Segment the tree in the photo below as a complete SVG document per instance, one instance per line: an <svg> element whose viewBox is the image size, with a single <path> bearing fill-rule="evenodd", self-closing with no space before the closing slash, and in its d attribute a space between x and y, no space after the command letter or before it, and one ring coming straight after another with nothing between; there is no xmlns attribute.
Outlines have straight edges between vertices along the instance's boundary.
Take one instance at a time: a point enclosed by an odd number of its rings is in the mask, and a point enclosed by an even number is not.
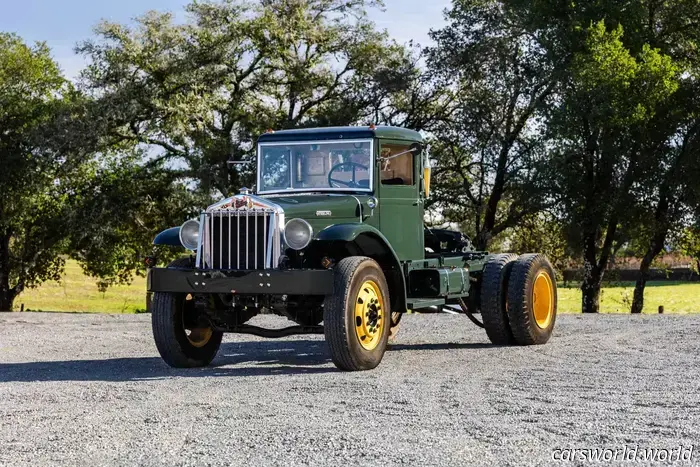
<svg viewBox="0 0 700 467"><path fill-rule="evenodd" d="M429 68L443 86L451 90L453 105L451 112L437 129L433 153L438 163L434 177L435 195L432 202L447 221L469 224L477 248L487 249L493 237L511 228L552 204L545 143L546 111L551 105L566 60L552 60L536 35L530 33L517 17L499 1L456 0L446 15L449 25L430 34L437 44L427 52Z"/></svg>
<svg viewBox="0 0 700 467"><path fill-rule="evenodd" d="M146 269L144 258L155 253L161 262L166 262L182 254L181 250L168 248L154 248L152 244L154 234L168 227L181 224L187 219L197 217L198 213L191 207L202 200L193 201L194 194L161 165L143 166L143 153L138 148L130 151L120 148L113 154L102 154L92 176L76 189L77 201L74 206L75 227L67 240L65 251L80 263L85 273L98 279L98 287L102 290L117 283L129 283L135 274L144 274Z"/></svg>
<svg viewBox="0 0 700 467"><path fill-rule="evenodd" d="M645 44L636 54L623 44L623 27L619 25L609 30L602 20L589 28L585 48L575 54L570 78L565 87L552 126L557 138L555 160L558 188L563 202L561 206L567 220L568 235L574 245L579 246L584 260L584 279L582 285L582 307L584 312L598 312L601 283L610 259L619 229L636 212L634 208L645 195L645 182L654 171L657 162L644 146L646 132L658 110L678 89L678 68L669 57Z"/></svg>
<svg viewBox="0 0 700 467"><path fill-rule="evenodd" d="M242 185L252 183L252 171L227 164L229 160L248 160L253 152L255 137L265 130L321 124L350 124L369 118L367 90L376 90L381 80L387 80L402 90L407 86L402 73L412 74L411 53L393 43L367 20L365 8L381 4L370 0L297 0L244 2L229 0L221 3L195 2L186 7L191 21L176 25L171 15L152 12L138 19L135 28L105 22L96 29L100 39L80 44L78 51L90 59L91 63L82 75L82 87L102 103L104 119L110 136L116 141L150 146L153 163L164 161L203 195L228 195Z"/></svg>
<svg viewBox="0 0 700 467"><path fill-rule="evenodd" d="M654 184L648 191L650 195L641 201L646 214L654 213L647 218L640 220L635 242L642 246L642 260L640 266L640 275L636 283L631 310L633 314L641 313L644 306L644 292L651 265L657 256L666 248L674 231L681 231L692 213L692 205L696 202L691 181L700 174L700 125L697 93L681 92L673 102L672 111L664 114L664 121L658 121L654 129L661 130L664 139L657 147L661 153L659 167L654 176L649 178ZM676 120L672 116L682 112ZM691 109L688 104L694 105L696 109Z"/></svg>
<svg viewBox="0 0 700 467"><path fill-rule="evenodd" d="M79 149L90 140L74 122L81 111L80 98L64 78L45 44L26 45L18 36L0 33L0 145L0 158L3 168L0 174L0 311L11 311L15 297L24 290L45 280L59 278L64 262L59 254L71 229L75 190L90 176L89 155Z"/></svg>
<svg viewBox="0 0 700 467"><path fill-rule="evenodd" d="M692 258L693 262L692 267L696 274L700 274L700 226L694 225L682 231L678 242L680 252Z"/></svg>
<svg viewBox="0 0 700 467"><path fill-rule="evenodd" d="M580 245L587 272L583 287L583 311L598 311L599 284L621 230L638 231L640 224L654 218L655 202L643 202L664 199L651 181L663 179L671 153L684 132L684 123L676 118L672 120L682 126L668 125L664 113L677 98L678 90L697 78L688 70L697 70L700 6L696 0L657 0L578 2L564 2L557 0L505 0L503 5L534 35L539 37L549 56L568 57L573 61L557 112L560 124L550 125L552 140L565 155L557 168L569 174L558 178L568 194L579 193L564 204L561 216L574 219L568 227L572 245ZM647 254L651 257L658 248L659 236L650 235ZM571 142L577 139L581 159L571 158ZM667 134L660 134L654 124L660 121ZM663 214L659 213L661 222L653 221L664 230Z"/></svg>
<svg viewBox="0 0 700 467"><path fill-rule="evenodd" d="M572 254L565 236L563 222L550 212L544 211L534 215L526 217L506 234L504 240L505 251L524 252L539 252L547 256L561 280L564 270L572 264Z"/></svg>

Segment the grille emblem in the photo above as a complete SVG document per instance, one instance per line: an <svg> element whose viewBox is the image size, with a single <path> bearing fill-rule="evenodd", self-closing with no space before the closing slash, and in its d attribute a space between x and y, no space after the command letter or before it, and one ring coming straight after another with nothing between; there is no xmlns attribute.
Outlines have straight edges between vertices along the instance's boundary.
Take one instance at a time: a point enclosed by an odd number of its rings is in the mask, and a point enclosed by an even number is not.
<svg viewBox="0 0 700 467"><path fill-rule="evenodd" d="M239 209L243 208L252 209L253 207L253 200L249 197L245 196L247 197L239 198L235 198L233 201L233 205L234 209Z"/></svg>

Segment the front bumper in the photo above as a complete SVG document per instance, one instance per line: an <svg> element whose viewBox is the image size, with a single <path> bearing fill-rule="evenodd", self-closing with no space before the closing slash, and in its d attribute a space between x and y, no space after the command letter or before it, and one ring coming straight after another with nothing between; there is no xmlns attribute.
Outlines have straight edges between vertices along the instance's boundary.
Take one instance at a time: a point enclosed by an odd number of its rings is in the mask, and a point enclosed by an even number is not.
<svg viewBox="0 0 700 467"><path fill-rule="evenodd" d="M333 270L277 270L229 271L162 268L153 268L148 271L147 284L147 292L159 292L205 294L243 294L258 295L262 294L281 295L331 295L333 291Z"/></svg>

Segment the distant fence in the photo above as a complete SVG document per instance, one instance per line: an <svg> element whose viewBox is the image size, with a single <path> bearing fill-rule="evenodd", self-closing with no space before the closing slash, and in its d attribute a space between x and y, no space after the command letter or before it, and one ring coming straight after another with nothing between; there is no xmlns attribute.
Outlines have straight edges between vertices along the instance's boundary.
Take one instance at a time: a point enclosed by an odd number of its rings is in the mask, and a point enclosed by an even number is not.
<svg viewBox="0 0 700 467"><path fill-rule="evenodd" d="M677 281L700 282L700 276L688 268L675 268L671 269L651 269L649 280L656 281ZM640 274L639 270L631 269L614 269L605 272L604 281L634 282L639 278ZM563 276L565 282L578 282L583 280L583 269L571 269L564 271Z"/></svg>

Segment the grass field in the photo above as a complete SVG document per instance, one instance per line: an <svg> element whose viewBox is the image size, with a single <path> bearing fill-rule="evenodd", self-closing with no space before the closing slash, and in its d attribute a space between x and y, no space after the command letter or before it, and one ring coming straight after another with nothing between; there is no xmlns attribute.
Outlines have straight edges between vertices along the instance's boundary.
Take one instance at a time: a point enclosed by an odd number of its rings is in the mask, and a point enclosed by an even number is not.
<svg viewBox="0 0 700 467"><path fill-rule="evenodd" d="M145 279L137 277L131 285L111 287L104 293L99 292L94 280L84 275L76 262L68 260L64 279L59 282L48 282L36 289L27 291L15 300L15 308L19 310L23 302L25 310L40 311L87 312L108 313L132 313L145 311ZM660 305L664 305L666 313L700 313L700 283L650 282L646 288L644 313L657 313ZM602 292L601 310L605 313L629 313L634 283L616 283L607 285ZM559 285L559 312L570 313L580 312L581 307L581 292L576 283L568 286Z"/></svg>
<svg viewBox="0 0 700 467"><path fill-rule="evenodd" d="M647 282L645 293L645 300L644 313L657 314L659 306L663 306L666 313L672 314L695 313L700 313L700 283L657 281ZM605 286L601 293L601 313L629 313L633 296L634 282L616 282ZM560 283L558 291L559 310L563 312L579 312L581 308L581 291L578 284L574 284L565 286Z"/></svg>
<svg viewBox="0 0 700 467"><path fill-rule="evenodd" d="M15 300L14 308L18 311L23 303L26 310L40 311L85 312L108 313L133 313L145 311L146 282L145 278L136 277L131 285L110 287L105 293L99 291L94 279L85 276L77 262L68 260L66 266L66 273L60 282L47 282L38 288L26 291Z"/></svg>

